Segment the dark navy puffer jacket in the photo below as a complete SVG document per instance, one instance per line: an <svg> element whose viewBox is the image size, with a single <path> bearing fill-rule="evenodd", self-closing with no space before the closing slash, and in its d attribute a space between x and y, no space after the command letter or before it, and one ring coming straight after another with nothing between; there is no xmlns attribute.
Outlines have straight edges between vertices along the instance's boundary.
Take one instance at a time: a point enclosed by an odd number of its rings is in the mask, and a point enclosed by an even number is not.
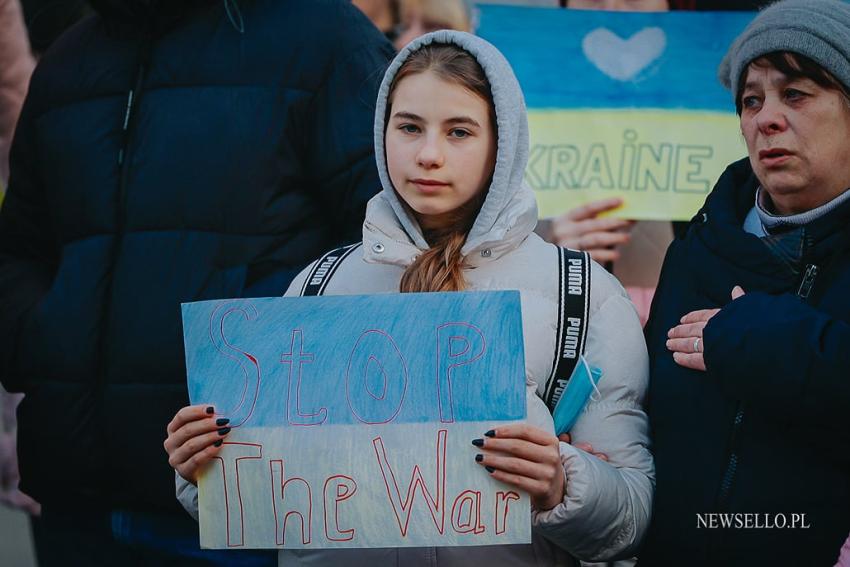
<svg viewBox="0 0 850 567"><path fill-rule="evenodd" d="M162 447L167 422L187 401L180 309L181 302L230 297L282 295L291 278L322 251L359 239L366 201L380 188L373 157L372 125L377 88L393 49L367 19L345 0L241 0L228 18L224 2L187 1L188 13L156 14L156 2L138 1L139 10L89 18L67 32L42 59L33 79L12 150L10 187L0 217L0 378L8 389L28 394L19 411L19 450L23 489L50 507L94 505L175 507L174 477Z"/></svg>
<svg viewBox="0 0 850 567"><path fill-rule="evenodd" d="M795 565L833 565L850 529L850 227L850 202L808 225L800 271L795 272L757 237L742 231L743 220L753 205L757 181L746 159L729 166L685 235L672 244L666 257L647 332L651 366L649 410L657 475L653 522L639 562L640 566L669 565ZM704 329L705 373L678 366L665 346L667 331L691 310L722 307ZM729 293L738 284L747 294L732 302ZM810 278L801 288L806 271Z"/></svg>

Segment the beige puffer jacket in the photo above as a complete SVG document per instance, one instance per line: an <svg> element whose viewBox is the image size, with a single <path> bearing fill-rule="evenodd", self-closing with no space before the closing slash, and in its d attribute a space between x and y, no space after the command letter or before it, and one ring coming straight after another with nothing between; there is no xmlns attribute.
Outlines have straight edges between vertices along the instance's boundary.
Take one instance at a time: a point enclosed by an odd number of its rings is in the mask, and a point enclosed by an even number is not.
<svg viewBox="0 0 850 567"><path fill-rule="evenodd" d="M574 558L599 561L631 556L644 534L650 518L654 478L653 460L649 451L648 422L643 406L648 377L648 359L640 325L634 307L617 280L594 262L591 271L590 309L586 353L589 364L603 369L598 398L590 402L571 431L573 442L586 442L609 457L608 463L563 442L559 447L566 480L566 493L562 503L549 511L532 511L532 545L443 548L353 549L316 551L280 550L280 565L298 565L488 567L504 565L575 565ZM486 72L494 93L498 130L497 164L488 194L462 251L467 267L464 274L470 290L520 290L525 351L528 422L553 433L552 418L541 398L556 352L556 329L559 306L558 250L532 233L538 219L535 197L522 179L528 152L527 125L521 91L506 61L489 43L468 34L440 30L414 41L392 62L379 94L375 131L376 155L384 189L368 205L363 232L363 245L347 256L328 283L324 295L396 293L404 270L427 245L414 218L406 213L389 181L383 152L383 118L389 82L403 60L423 43L434 41L457 43L475 56ZM197 510L195 488L178 477L178 494L188 511ZM311 265L291 283L287 296L298 296Z"/></svg>

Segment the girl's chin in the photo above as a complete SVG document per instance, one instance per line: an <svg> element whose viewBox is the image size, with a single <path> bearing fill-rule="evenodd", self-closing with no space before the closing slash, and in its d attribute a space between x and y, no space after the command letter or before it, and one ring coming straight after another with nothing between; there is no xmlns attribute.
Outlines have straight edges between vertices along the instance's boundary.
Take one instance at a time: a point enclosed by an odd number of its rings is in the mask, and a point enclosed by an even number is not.
<svg viewBox="0 0 850 567"><path fill-rule="evenodd" d="M423 202L417 199L413 203L407 202L408 206L418 215L416 216L424 217L439 216L451 212L452 208L444 206L432 199L427 200L430 202Z"/></svg>

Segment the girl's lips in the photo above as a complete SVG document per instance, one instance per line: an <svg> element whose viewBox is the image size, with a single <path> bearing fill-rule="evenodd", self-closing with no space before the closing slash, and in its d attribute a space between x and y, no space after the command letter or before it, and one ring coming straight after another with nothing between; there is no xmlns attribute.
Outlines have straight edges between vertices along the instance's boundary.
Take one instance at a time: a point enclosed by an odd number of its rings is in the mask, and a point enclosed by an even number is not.
<svg viewBox="0 0 850 567"><path fill-rule="evenodd" d="M430 194L436 193L450 184L433 180L421 179L410 180L417 188L421 193Z"/></svg>

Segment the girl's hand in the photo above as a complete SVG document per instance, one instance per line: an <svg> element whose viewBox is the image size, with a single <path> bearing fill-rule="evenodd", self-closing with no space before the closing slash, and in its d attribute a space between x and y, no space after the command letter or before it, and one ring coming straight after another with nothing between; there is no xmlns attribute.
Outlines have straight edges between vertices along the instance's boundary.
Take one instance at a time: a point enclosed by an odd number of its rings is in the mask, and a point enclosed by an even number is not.
<svg viewBox="0 0 850 567"><path fill-rule="evenodd" d="M538 510L549 510L563 501L565 486L565 479L559 451L559 442L557 438L536 427L525 424L512 424L499 427L486 433L484 438L472 440L473 445L483 448L483 453L476 455L475 460L488 471L493 478L517 487L529 493L533 504Z"/></svg>
<svg viewBox="0 0 850 567"><path fill-rule="evenodd" d="M214 417L214 407L205 405L186 406L179 410L167 427L168 435L164 443L164 447L169 456L169 463L184 479L196 485L199 470L221 451L224 437L230 432L229 419Z"/></svg>

